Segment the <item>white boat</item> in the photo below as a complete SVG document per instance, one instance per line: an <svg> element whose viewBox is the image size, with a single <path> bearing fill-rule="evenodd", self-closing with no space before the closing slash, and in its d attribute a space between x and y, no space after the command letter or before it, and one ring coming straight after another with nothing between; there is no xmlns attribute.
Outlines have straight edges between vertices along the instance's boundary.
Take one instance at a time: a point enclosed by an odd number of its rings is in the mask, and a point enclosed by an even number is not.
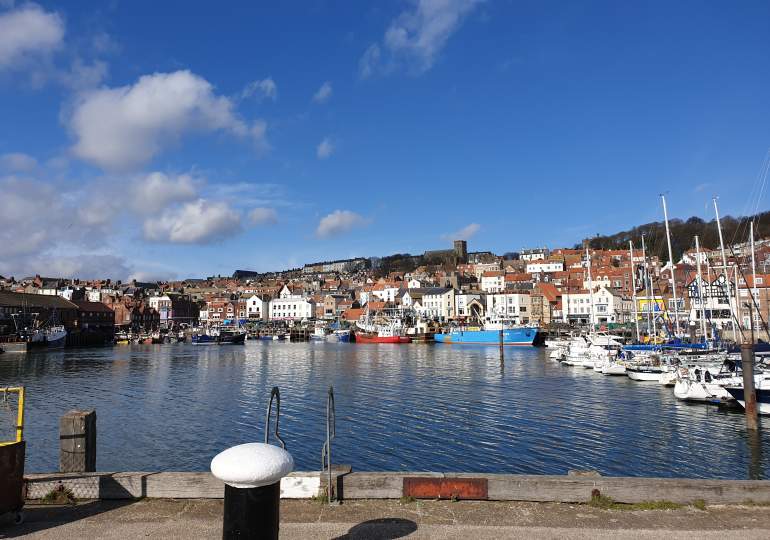
<svg viewBox="0 0 770 540"><path fill-rule="evenodd" d="M676 371L677 378L674 387L674 394L679 400L712 403L719 403L733 401L732 397L725 387L742 383L742 375L734 362L727 360L721 367L709 366L683 367Z"/></svg>
<svg viewBox="0 0 770 540"><path fill-rule="evenodd" d="M584 359L581 363L582 367L591 369L594 368L595 364L596 361L594 357L589 356L589 357Z"/></svg>
<svg viewBox="0 0 770 540"><path fill-rule="evenodd" d="M566 357L567 351L566 347L561 347L557 348L549 352L549 358L560 361L564 360Z"/></svg>
<svg viewBox="0 0 770 540"><path fill-rule="evenodd" d="M662 369L660 366L656 366L649 364L638 364L634 365L630 365L626 366L626 373L629 378L636 381L645 382L659 382Z"/></svg>
<svg viewBox="0 0 770 540"><path fill-rule="evenodd" d="M621 361L615 361L604 365L602 368L602 373L605 375L618 376L627 374L626 368L626 364Z"/></svg>
<svg viewBox="0 0 770 540"><path fill-rule="evenodd" d="M309 337L310 341L315 341L324 342L327 340L327 336L326 329L320 326L315 327L313 333Z"/></svg>
<svg viewBox="0 0 770 540"><path fill-rule="evenodd" d="M677 375L676 370L663 370L660 374L658 383L664 386L675 386L676 381L677 379Z"/></svg>

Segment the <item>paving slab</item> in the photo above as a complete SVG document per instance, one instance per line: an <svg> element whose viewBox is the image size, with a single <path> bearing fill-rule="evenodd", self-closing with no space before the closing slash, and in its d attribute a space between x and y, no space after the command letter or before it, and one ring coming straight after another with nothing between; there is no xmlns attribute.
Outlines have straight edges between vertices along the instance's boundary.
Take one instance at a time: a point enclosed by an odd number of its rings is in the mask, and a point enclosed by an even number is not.
<svg viewBox="0 0 770 540"><path fill-rule="evenodd" d="M770 522L767 518L767 506L713 506L701 511L691 506L673 510L604 510L577 504L463 501L428 501L358 500L331 507L311 500L287 500L281 502L281 539L363 539L428 538L481 540L507 538L664 538L668 539L719 538L770 539ZM150 538L221 538L222 500L199 500L145 499L136 501L89 501L70 506L27 505L25 524L14 526L7 515L0 518L0 538L60 539L65 538L103 539Z"/></svg>

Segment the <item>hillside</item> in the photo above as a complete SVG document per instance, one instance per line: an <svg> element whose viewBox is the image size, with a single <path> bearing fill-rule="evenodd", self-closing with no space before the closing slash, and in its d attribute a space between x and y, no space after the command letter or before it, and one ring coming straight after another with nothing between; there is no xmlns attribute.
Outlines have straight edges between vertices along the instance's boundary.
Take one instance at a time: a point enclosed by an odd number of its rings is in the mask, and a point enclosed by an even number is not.
<svg viewBox="0 0 770 540"><path fill-rule="evenodd" d="M596 249L628 249L628 241L632 240L636 249L640 247L641 237L644 233L648 254L657 255L664 261L668 260L664 222L660 221L637 226L631 229L610 235L597 235L589 240L589 245ZM669 220L673 257L678 261L683 252L694 247L694 236L698 234L702 248L713 249L720 247L716 219L706 221L697 217L691 217L687 220L675 219ZM749 221L754 218L755 228L755 238L763 238L770 237L770 211L745 218L721 217L721 222L725 244L745 242L748 238Z"/></svg>

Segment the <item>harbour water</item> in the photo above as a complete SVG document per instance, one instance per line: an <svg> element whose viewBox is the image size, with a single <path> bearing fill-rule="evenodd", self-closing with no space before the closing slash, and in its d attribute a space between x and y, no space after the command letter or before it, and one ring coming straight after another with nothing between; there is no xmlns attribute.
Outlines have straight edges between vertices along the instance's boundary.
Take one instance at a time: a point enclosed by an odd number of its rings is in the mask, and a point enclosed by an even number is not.
<svg viewBox="0 0 770 540"><path fill-rule="evenodd" d="M0 356L0 386L23 384L28 390L25 436L28 442L27 472L55 471L58 464L58 419L70 408L96 409L98 420L97 469L107 471L207 470L212 456L231 445L262 440L265 409L271 387L279 386L282 396L280 430L299 470L318 470L325 431L325 410L327 387L334 386L337 414L337 436L333 444L334 462L350 464L356 470L403 470L551 474L566 474L570 469L595 470L605 475L725 478L765 478L770 466L770 432L760 432L759 439L749 439L741 411L677 402L671 389L562 365L548 359L545 348L509 348L502 368L496 347L461 345L367 345L249 341L244 347L197 347L187 344L117 346L103 349L69 349L54 353Z"/></svg>

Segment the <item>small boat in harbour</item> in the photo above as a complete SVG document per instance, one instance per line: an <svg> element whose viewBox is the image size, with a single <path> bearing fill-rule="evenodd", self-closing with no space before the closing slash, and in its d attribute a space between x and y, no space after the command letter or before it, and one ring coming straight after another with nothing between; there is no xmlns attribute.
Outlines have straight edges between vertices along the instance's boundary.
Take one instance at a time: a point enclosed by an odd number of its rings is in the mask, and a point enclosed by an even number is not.
<svg viewBox="0 0 770 540"><path fill-rule="evenodd" d="M329 334L326 337L326 342L335 342L346 343L350 342L351 338L351 331L348 329L338 329Z"/></svg>
<svg viewBox="0 0 770 540"><path fill-rule="evenodd" d="M192 340L192 345L245 345L246 333L239 328L221 327L209 327L205 331L193 333Z"/></svg>

